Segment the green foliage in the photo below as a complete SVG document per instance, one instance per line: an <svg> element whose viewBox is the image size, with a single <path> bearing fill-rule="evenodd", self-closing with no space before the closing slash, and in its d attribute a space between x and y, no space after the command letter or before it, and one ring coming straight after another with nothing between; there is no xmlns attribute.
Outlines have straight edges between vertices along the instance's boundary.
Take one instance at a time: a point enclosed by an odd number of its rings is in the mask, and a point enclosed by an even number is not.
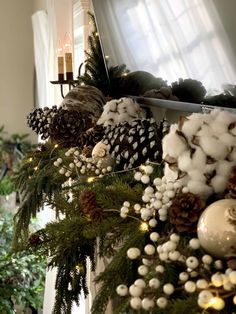
<svg viewBox="0 0 236 314"><path fill-rule="evenodd" d="M44 283L46 267L46 258L42 255L36 255L32 250L15 253L11 252L11 244L13 233L13 218L12 214L8 213L1 209L0 214L0 313L14 313L14 304L18 304L37 309L42 308L42 294L44 287Z"/></svg>
<svg viewBox="0 0 236 314"><path fill-rule="evenodd" d="M85 51L86 57L85 72L82 76L78 77L78 82L83 83L87 85L94 86L103 92L104 95L114 96L117 92L117 84L119 80L123 74L128 72L125 65L122 65L108 68L106 60L105 61L96 24L94 15L92 13L88 12L89 17L93 25L93 30L91 34L88 38L88 44L89 48L88 51Z"/></svg>
<svg viewBox="0 0 236 314"><path fill-rule="evenodd" d="M0 195L1 195L5 196L10 194L16 190L14 184L13 180L11 176L6 175L6 176L3 177L0 181Z"/></svg>

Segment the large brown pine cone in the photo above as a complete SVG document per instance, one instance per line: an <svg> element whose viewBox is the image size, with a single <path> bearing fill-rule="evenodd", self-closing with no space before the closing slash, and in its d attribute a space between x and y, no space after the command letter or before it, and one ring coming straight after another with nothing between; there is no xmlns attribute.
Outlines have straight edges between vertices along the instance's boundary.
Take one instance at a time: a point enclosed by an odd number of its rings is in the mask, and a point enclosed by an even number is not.
<svg viewBox="0 0 236 314"><path fill-rule="evenodd" d="M200 215L205 207L205 202L198 196L189 192L190 193L181 193L176 196L173 201L169 209L169 214L170 222L174 225L178 232L195 232Z"/></svg>
<svg viewBox="0 0 236 314"><path fill-rule="evenodd" d="M236 166L234 166L233 168L232 166L229 176L228 181L226 187L226 189L225 194L226 192L225 198L231 198L236 199Z"/></svg>
<svg viewBox="0 0 236 314"><path fill-rule="evenodd" d="M80 139L81 133L85 132L85 131L93 126L93 124L90 118L86 117L82 114L75 110L69 110L61 109L53 118L49 129L49 133L51 140L52 140L62 147L69 147L80 146Z"/></svg>
<svg viewBox="0 0 236 314"><path fill-rule="evenodd" d="M97 203L96 199L96 195L95 191L86 189L80 192L80 208L83 213L94 221L101 220L103 215L103 212L101 208Z"/></svg>

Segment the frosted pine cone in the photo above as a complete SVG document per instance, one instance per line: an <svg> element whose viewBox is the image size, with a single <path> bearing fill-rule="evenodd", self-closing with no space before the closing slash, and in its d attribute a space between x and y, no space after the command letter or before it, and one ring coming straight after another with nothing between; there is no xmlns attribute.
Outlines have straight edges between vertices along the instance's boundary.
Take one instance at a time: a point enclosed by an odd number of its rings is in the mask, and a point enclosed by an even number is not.
<svg viewBox="0 0 236 314"><path fill-rule="evenodd" d="M80 208L82 212L90 218L95 221L103 219L102 218L103 214L102 210L100 206L98 206L96 199L96 195L95 191L89 190L88 189L86 190L81 191L80 196Z"/></svg>
<svg viewBox="0 0 236 314"><path fill-rule="evenodd" d="M231 198L236 199L236 166L232 167L230 172L228 181L226 187L226 193L225 198Z"/></svg>
<svg viewBox="0 0 236 314"><path fill-rule="evenodd" d="M169 209L169 214L170 222L174 225L178 232L192 232L196 231L197 224L201 213L205 207L205 202L198 196L189 192L190 193L181 193L176 196L173 200L172 204Z"/></svg>
<svg viewBox="0 0 236 314"><path fill-rule="evenodd" d="M85 132L85 131L93 126L91 120L87 117L83 116L82 114L75 110L69 110L61 109L54 117L52 121L50 126L49 131L50 138L62 147L72 147L80 145L80 139L81 133Z"/></svg>
<svg viewBox="0 0 236 314"><path fill-rule="evenodd" d="M99 142L100 142L104 134L104 130L103 126L97 125L92 128L91 128L80 134L79 141L79 142L82 147L85 146L94 146Z"/></svg>

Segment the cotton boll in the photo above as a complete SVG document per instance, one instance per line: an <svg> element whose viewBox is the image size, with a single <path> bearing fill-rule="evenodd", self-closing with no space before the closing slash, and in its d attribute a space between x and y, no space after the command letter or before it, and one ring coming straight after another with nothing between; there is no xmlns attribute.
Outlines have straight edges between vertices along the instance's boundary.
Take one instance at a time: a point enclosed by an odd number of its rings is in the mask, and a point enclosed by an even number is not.
<svg viewBox="0 0 236 314"><path fill-rule="evenodd" d="M203 150L199 147L197 147L192 157L192 164L193 168L197 169L201 169L201 170L205 167L206 161L206 155Z"/></svg>
<svg viewBox="0 0 236 314"><path fill-rule="evenodd" d="M205 174L212 173L216 168L216 162L211 164L206 164L203 170L203 173L207 173Z"/></svg>
<svg viewBox="0 0 236 314"><path fill-rule="evenodd" d="M216 118L216 120L212 122L210 126L212 130L212 134L216 134L214 135L218 136L223 133L227 132L228 127L225 122L221 121L218 121Z"/></svg>
<svg viewBox="0 0 236 314"><path fill-rule="evenodd" d="M187 185L187 188L188 186L190 192L194 194L197 194L203 197L203 198L207 198L211 193L212 195L213 189L211 187L203 183L202 181L190 180Z"/></svg>
<svg viewBox="0 0 236 314"><path fill-rule="evenodd" d="M236 145L236 141L235 137L228 133L224 133L220 135L219 136L219 140L223 143L229 147L234 146Z"/></svg>
<svg viewBox="0 0 236 314"><path fill-rule="evenodd" d="M109 110L114 112L117 111L118 104L118 100L116 99L112 99L114 100L109 100L111 101L107 102L105 106L106 106L110 109Z"/></svg>
<svg viewBox="0 0 236 314"><path fill-rule="evenodd" d="M224 191L226 186L227 181L227 177L218 175L217 175L213 177L211 181L211 185L213 188L215 193L219 193Z"/></svg>
<svg viewBox="0 0 236 314"><path fill-rule="evenodd" d="M207 137L200 137L199 142L200 145L203 150L206 154L207 155L217 160L220 159L224 159L226 156L228 152L228 150L226 146L221 142L217 139L213 137L209 137L205 136Z"/></svg>
<svg viewBox="0 0 236 314"><path fill-rule="evenodd" d="M228 112L229 111L220 111L219 109L218 114L215 119L215 121L217 121L219 123L225 124L227 127L228 129L229 124L230 124L236 120L236 115Z"/></svg>
<svg viewBox="0 0 236 314"><path fill-rule="evenodd" d="M189 150L184 152L179 156L178 161L178 167L181 171L185 171L186 172L191 169L193 165L192 164L192 160L190 156L190 152Z"/></svg>
<svg viewBox="0 0 236 314"><path fill-rule="evenodd" d="M164 156L169 155L172 157L176 158L180 156L187 148L187 144L185 140L180 136L176 133L170 133L166 135L163 140L163 154Z"/></svg>
<svg viewBox="0 0 236 314"><path fill-rule="evenodd" d="M234 164L235 163L224 160L220 160L222 161L218 161L216 165L216 170L218 175L225 176L227 177L228 176L231 169L234 165Z"/></svg>
<svg viewBox="0 0 236 314"><path fill-rule="evenodd" d="M188 171L188 174L191 180L205 182L206 180L206 179L203 173L202 173L200 168L198 169L193 169Z"/></svg>
<svg viewBox="0 0 236 314"><path fill-rule="evenodd" d="M200 129L196 134L198 136L212 136L214 134L212 129L211 128L208 124L203 124Z"/></svg>
<svg viewBox="0 0 236 314"><path fill-rule="evenodd" d="M236 136L236 123L234 127L230 128L229 132L235 136Z"/></svg>
<svg viewBox="0 0 236 314"><path fill-rule="evenodd" d="M233 160L231 161L236 162L236 148L234 148L231 153L230 156L230 160Z"/></svg>
<svg viewBox="0 0 236 314"><path fill-rule="evenodd" d="M122 114L118 114L117 113L116 118L115 122L118 123L116 124L124 122L128 122L130 121L130 117L128 113L120 113Z"/></svg>
<svg viewBox="0 0 236 314"><path fill-rule="evenodd" d="M193 118L194 114L192 114L189 120L185 121L182 127L182 131L190 140L193 137L200 128L202 124L202 120L200 118L196 117Z"/></svg>
<svg viewBox="0 0 236 314"><path fill-rule="evenodd" d="M177 180L178 176L178 172L176 171L174 171L170 169L168 164L166 164L164 170L164 172L166 179L167 182L175 182Z"/></svg>

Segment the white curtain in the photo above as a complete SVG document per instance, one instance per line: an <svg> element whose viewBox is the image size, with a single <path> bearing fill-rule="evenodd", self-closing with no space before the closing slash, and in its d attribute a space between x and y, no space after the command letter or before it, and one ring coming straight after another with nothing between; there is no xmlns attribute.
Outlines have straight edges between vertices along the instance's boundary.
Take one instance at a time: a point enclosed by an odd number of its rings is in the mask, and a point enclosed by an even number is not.
<svg viewBox="0 0 236 314"><path fill-rule="evenodd" d="M105 53L110 56L111 64L118 64L125 63L130 70L144 70L150 72L156 76L161 77L170 83L175 81L179 78L193 78L201 81L207 89L220 89L222 84L229 83L235 84L236 75L231 63L232 57L232 53L223 27L212 0L108 0L98 1L95 7L101 39L104 44Z"/></svg>

